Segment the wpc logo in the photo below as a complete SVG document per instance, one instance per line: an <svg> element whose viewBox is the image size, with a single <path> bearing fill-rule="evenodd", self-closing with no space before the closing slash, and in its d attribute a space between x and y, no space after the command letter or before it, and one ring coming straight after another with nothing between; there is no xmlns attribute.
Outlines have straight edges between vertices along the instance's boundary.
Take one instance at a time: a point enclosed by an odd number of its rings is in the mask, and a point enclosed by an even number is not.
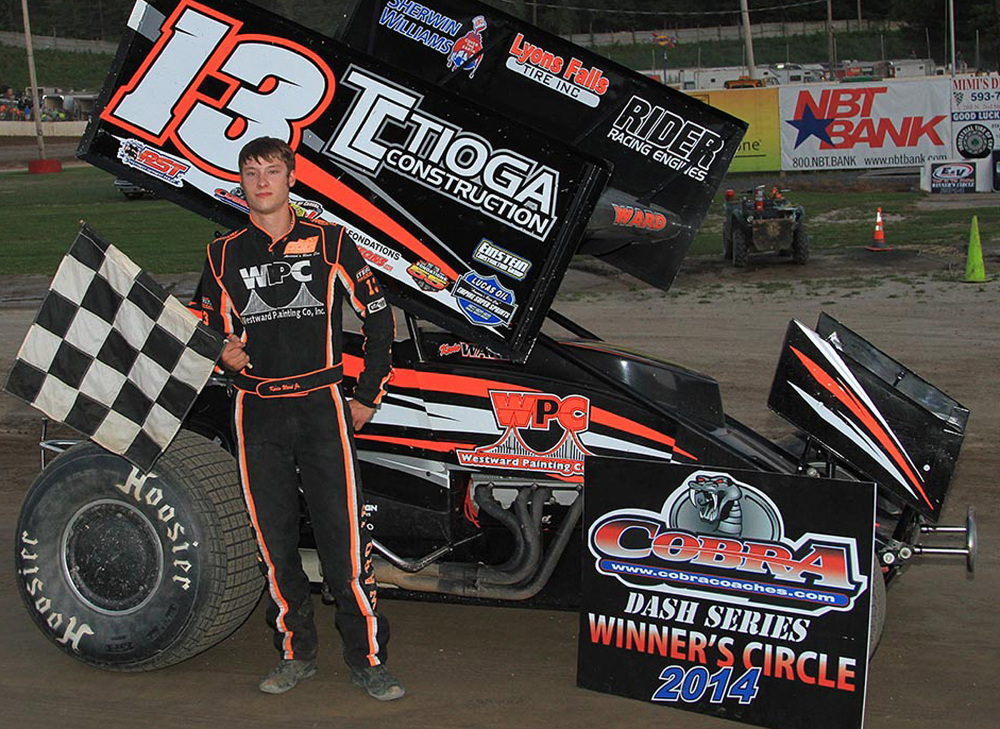
<svg viewBox="0 0 1000 729"><path fill-rule="evenodd" d="M879 97L889 92L886 86L845 89L825 89L816 98L810 90L799 91L792 119L785 121L797 130L795 149L813 137L819 140L819 149L852 149L857 145L866 145L873 149L883 148L888 141L889 146L900 148L920 146L922 144L945 145L937 128L945 119L946 115L925 116L911 115L901 117L883 116L877 113Z"/></svg>
<svg viewBox="0 0 1000 729"><path fill-rule="evenodd" d="M582 481L585 456L590 454L579 441L579 435L590 427L590 400L580 395L561 397L553 394L503 391L489 391L490 399L497 425L502 429L502 435L495 443L472 450L455 450L461 465L540 472L571 481Z"/></svg>

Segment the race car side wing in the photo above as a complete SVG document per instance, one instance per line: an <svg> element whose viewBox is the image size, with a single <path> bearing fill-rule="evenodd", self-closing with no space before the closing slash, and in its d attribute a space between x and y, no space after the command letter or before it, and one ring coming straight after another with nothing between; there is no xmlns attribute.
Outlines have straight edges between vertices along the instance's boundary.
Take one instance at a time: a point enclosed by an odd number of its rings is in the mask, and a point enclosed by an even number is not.
<svg viewBox="0 0 1000 729"><path fill-rule="evenodd" d="M863 474L887 489L924 515L936 521L939 516L965 434L969 411L964 407L825 313L814 331L794 320L789 324L768 402L769 407L802 429Z"/></svg>

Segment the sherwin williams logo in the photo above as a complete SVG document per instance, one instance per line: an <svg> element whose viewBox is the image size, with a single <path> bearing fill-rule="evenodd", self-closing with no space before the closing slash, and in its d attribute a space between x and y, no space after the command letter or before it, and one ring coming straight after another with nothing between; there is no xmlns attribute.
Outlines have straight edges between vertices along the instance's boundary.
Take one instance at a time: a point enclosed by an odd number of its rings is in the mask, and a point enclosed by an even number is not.
<svg viewBox="0 0 1000 729"><path fill-rule="evenodd" d="M454 45L453 37L462 29L462 23L412 0L389 0L381 12L379 24L392 31L443 54L450 54Z"/></svg>
<svg viewBox="0 0 1000 729"><path fill-rule="evenodd" d="M482 33L487 29L487 22L483 15L475 17L472 22L473 28L455 43L452 51L448 57L447 67L449 70L468 71L472 79L482 60L484 53L484 41Z"/></svg>
<svg viewBox="0 0 1000 729"><path fill-rule="evenodd" d="M850 610L869 584L866 572L860 569L859 548L854 540L832 535L806 533L794 541L785 537L783 519L775 504L762 492L721 472L697 471L667 499L660 513L638 509L623 509L606 514L593 522L587 539L598 572L641 590L705 597L722 602L760 605L797 613L817 614Z"/></svg>

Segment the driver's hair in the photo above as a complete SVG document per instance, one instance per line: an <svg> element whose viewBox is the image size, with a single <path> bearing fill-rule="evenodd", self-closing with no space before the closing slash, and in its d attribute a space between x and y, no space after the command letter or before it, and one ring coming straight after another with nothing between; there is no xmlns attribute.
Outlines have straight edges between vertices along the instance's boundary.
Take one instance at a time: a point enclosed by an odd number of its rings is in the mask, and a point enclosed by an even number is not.
<svg viewBox="0 0 1000 729"><path fill-rule="evenodd" d="M279 160L284 162L289 173L293 172L295 167L295 156L293 150L285 141L272 137L260 137L249 142L239 151L238 164L241 171L246 162L253 159L260 161L271 160Z"/></svg>

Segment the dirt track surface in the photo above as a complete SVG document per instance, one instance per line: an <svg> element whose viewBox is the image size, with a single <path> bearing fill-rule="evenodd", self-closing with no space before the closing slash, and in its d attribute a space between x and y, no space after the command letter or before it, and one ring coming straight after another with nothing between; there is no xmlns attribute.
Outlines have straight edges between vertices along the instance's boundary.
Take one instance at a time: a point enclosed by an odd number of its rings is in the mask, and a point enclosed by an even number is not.
<svg viewBox="0 0 1000 729"><path fill-rule="evenodd" d="M555 308L607 338L709 374L719 379L727 411L769 436L790 430L764 405L787 322L794 317L812 326L821 310L827 310L972 410L968 432L943 521L961 523L968 503L977 506L980 545L977 575L969 580L959 560L925 559L911 567L889 590L887 629L870 670L865 726L872 728L963 729L995 726L996 677L1000 651L996 607L1000 602L1000 500L996 486L1000 457L994 447L1000 430L1000 316L1000 283L960 284L951 280L965 262L953 250L870 254L857 250L824 254L804 269L770 257L756 259L749 271L736 271L711 258L691 260L668 295L587 264L570 272ZM263 696L255 682L275 662L261 608L232 638L201 656L162 671L136 675L111 674L87 667L57 652L33 626L17 594L9 557L0 576L0 620L5 627L0 662L0 699L5 727L129 727L416 727L733 727L734 723L575 688L577 617L574 613L455 606L383 600L382 607L393 623L392 667L408 685L408 697L385 706L366 698L348 682L329 608L318 608L322 652L319 675L282 697ZM19 502L38 470L37 417L5 394L0 397L0 450L5 478L0 483L0 544L12 546ZM39 278L0 279L0 372L4 378L46 282ZM1000 268L988 254L987 272Z"/></svg>

